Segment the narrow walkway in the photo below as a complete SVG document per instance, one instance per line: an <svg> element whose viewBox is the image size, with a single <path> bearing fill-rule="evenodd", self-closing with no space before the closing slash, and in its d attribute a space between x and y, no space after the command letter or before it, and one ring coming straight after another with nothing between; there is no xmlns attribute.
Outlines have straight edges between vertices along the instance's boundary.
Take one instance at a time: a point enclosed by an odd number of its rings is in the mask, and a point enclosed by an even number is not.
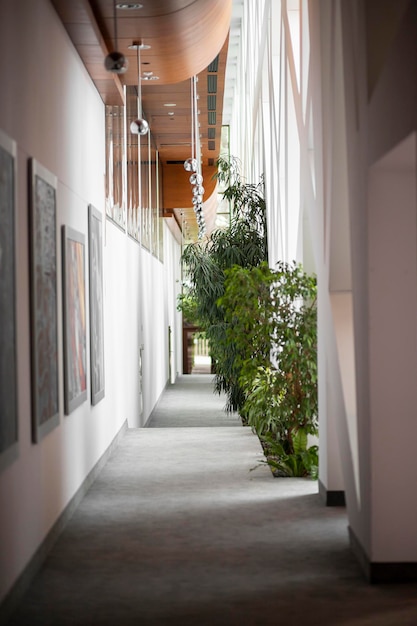
<svg viewBox="0 0 417 626"><path fill-rule="evenodd" d="M225 398L213 393L213 376L208 374L193 374L179 377L175 385L168 386L157 406L154 410L148 423L150 427L156 428L165 427L171 428L184 427L199 427L242 426L241 420L237 414L227 414L224 410Z"/></svg>
<svg viewBox="0 0 417 626"><path fill-rule="evenodd" d="M198 376L183 379L166 391L148 428L128 431L65 529L10 623L15 626L264 626L284 624L290 626L409 626L417 624L417 586L368 586L348 548L346 511L322 506L315 481L299 479L274 479L266 466L258 464L263 456L259 442L249 429L219 413L219 402L213 397L209 377L199 380Z"/></svg>

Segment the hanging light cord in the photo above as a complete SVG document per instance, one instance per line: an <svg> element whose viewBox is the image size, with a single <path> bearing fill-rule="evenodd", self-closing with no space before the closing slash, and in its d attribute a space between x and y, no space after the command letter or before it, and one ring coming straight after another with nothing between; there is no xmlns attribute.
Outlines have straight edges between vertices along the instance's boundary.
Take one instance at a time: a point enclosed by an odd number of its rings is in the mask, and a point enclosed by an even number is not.
<svg viewBox="0 0 417 626"><path fill-rule="evenodd" d="M116 52L118 49L118 38L117 27L116 8L116 0L113 0L113 10L114 28L115 48Z"/></svg>
<svg viewBox="0 0 417 626"><path fill-rule="evenodd" d="M197 87L197 76L193 76L194 88L194 120L195 130L194 128L195 136L195 145L197 164L197 171L201 176L201 161L200 138L199 133L198 110Z"/></svg>
<svg viewBox="0 0 417 626"><path fill-rule="evenodd" d="M138 44L137 47L137 55L138 77L138 100L137 104L138 112L138 118L141 119L142 117L142 101L141 86L140 65L140 44Z"/></svg>
<svg viewBox="0 0 417 626"><path fill-rule="evenodd" d="M193 77L189 80L191 80L191 131L191 158L195 160L195 148L194 131L195 133L194 126L194 92Z"/></svg>

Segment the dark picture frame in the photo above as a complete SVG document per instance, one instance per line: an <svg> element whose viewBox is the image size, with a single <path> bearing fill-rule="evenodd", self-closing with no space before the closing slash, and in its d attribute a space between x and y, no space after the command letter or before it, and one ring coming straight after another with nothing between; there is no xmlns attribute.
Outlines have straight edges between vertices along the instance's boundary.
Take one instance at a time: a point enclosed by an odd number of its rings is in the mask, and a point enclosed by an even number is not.
<svg viewBox="0 0 417 626"><path fill-rule="evenodd" d="M30 258L31 362L32 433L33 442L37 442L59 424L59 375L58 342L57 289L57 249L56 204L57 178L33 157L29 162L29 210Z"/></svg>
<svg viewBox="0 0 417 626"><path fill-rule="evenodd" d="M89 227L88 231L89 261L89 287L90 319L90 369L91 391L91 404L95 405L105 397L104 352L104 325L103 302L103 246L102 223L102 214L90 203L88 211L88 221Z"/></svg>
<svg viewBox="0 0 417 626"><path fill-rule="evenodd" d="M86 321L85 256L85 238L83 234L65 225L62 228L63 308L64 334L64 411L67 416L87 399L87 370L86 347Z"/></svg>
<svg viewBox="0 0 417 626"><path fill-rule="evenodd" d="M5 458L10 456L18 441L17 365L16 330L16 250L15 235L16 181L16 142L0 130L0 468L9 461Z"/></svg>

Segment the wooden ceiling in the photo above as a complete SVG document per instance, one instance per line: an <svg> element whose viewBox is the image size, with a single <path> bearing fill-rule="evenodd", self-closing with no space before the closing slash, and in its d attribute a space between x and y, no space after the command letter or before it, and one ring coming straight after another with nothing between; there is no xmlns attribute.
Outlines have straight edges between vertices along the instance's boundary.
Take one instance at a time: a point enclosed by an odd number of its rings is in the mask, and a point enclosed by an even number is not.
<svg viewBox="0 0 417 626"><path fill-rule="evenodd" d="M163 210L165 216L174 215L179 223L187 221L189 238L197 237L197 229L192 208L189 175L183 168L183 163L191 154L191 76L198 75L197 87L203 174L205 191L204 200L212 216L213 198L208 202L214 188L215 163L219 154L223 104L224 80L232 4L232 0L140 0L141 8L116 8L117 49L128 58L129 66L125 74L110 74L104 67L104 60L108 53L116 50L113 0L51 0L72 41L106 105L122 105L124 85L138 85L138 53L128 48L134 43L141 42L151 47L140 51L140 74L147 72L159 79L141 80L142 104L144 116L149 123L153 140L158 150L162 166L163 194Z"/></svg>

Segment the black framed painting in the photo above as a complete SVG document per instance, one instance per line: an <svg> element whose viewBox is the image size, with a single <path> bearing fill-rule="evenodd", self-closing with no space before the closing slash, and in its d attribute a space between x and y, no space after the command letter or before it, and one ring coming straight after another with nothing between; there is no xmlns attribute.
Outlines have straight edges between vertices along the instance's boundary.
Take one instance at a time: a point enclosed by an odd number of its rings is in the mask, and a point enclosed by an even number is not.
<svg viewBox="0 0 417 626"><path fill-rule="evenodd" d="M11 449L16 447L18 436L17 386L16 331L16 306L15 231L16 183L16 143L0 130L0 468L5 457L10 455Z"/></svg>
<svg viewBox="0 0 417 626"><path fill-rule="evenodd" d="M90 369L91 391L91 402L94 406L104 397L105 393L104 362L104 341L103 286L103 254L102 223L102 215L93 205L89 205L89 211L88 215L89 225L89 237L88 241L89 249L89 292L90 314Z"/></svg>
<svg viewBox="0 0 417 626"><path fill-rule="evenodd" d="M57 178L34 158L29 160L29 170L30 192L29 196L30 214L29 226L30 240L31 352L32 437L36 443L59 423L59 377L58 344L57 291L57 255L56 202Z"/></svg>
<svg viewBox="0 0 417 626"><path fill-rule="evenodd" d="M64 331L64 411L67 416L87 399L86 324L85 277L85 238L83 234L65 225L62 228L63 280L63 309Z"/></svg>

